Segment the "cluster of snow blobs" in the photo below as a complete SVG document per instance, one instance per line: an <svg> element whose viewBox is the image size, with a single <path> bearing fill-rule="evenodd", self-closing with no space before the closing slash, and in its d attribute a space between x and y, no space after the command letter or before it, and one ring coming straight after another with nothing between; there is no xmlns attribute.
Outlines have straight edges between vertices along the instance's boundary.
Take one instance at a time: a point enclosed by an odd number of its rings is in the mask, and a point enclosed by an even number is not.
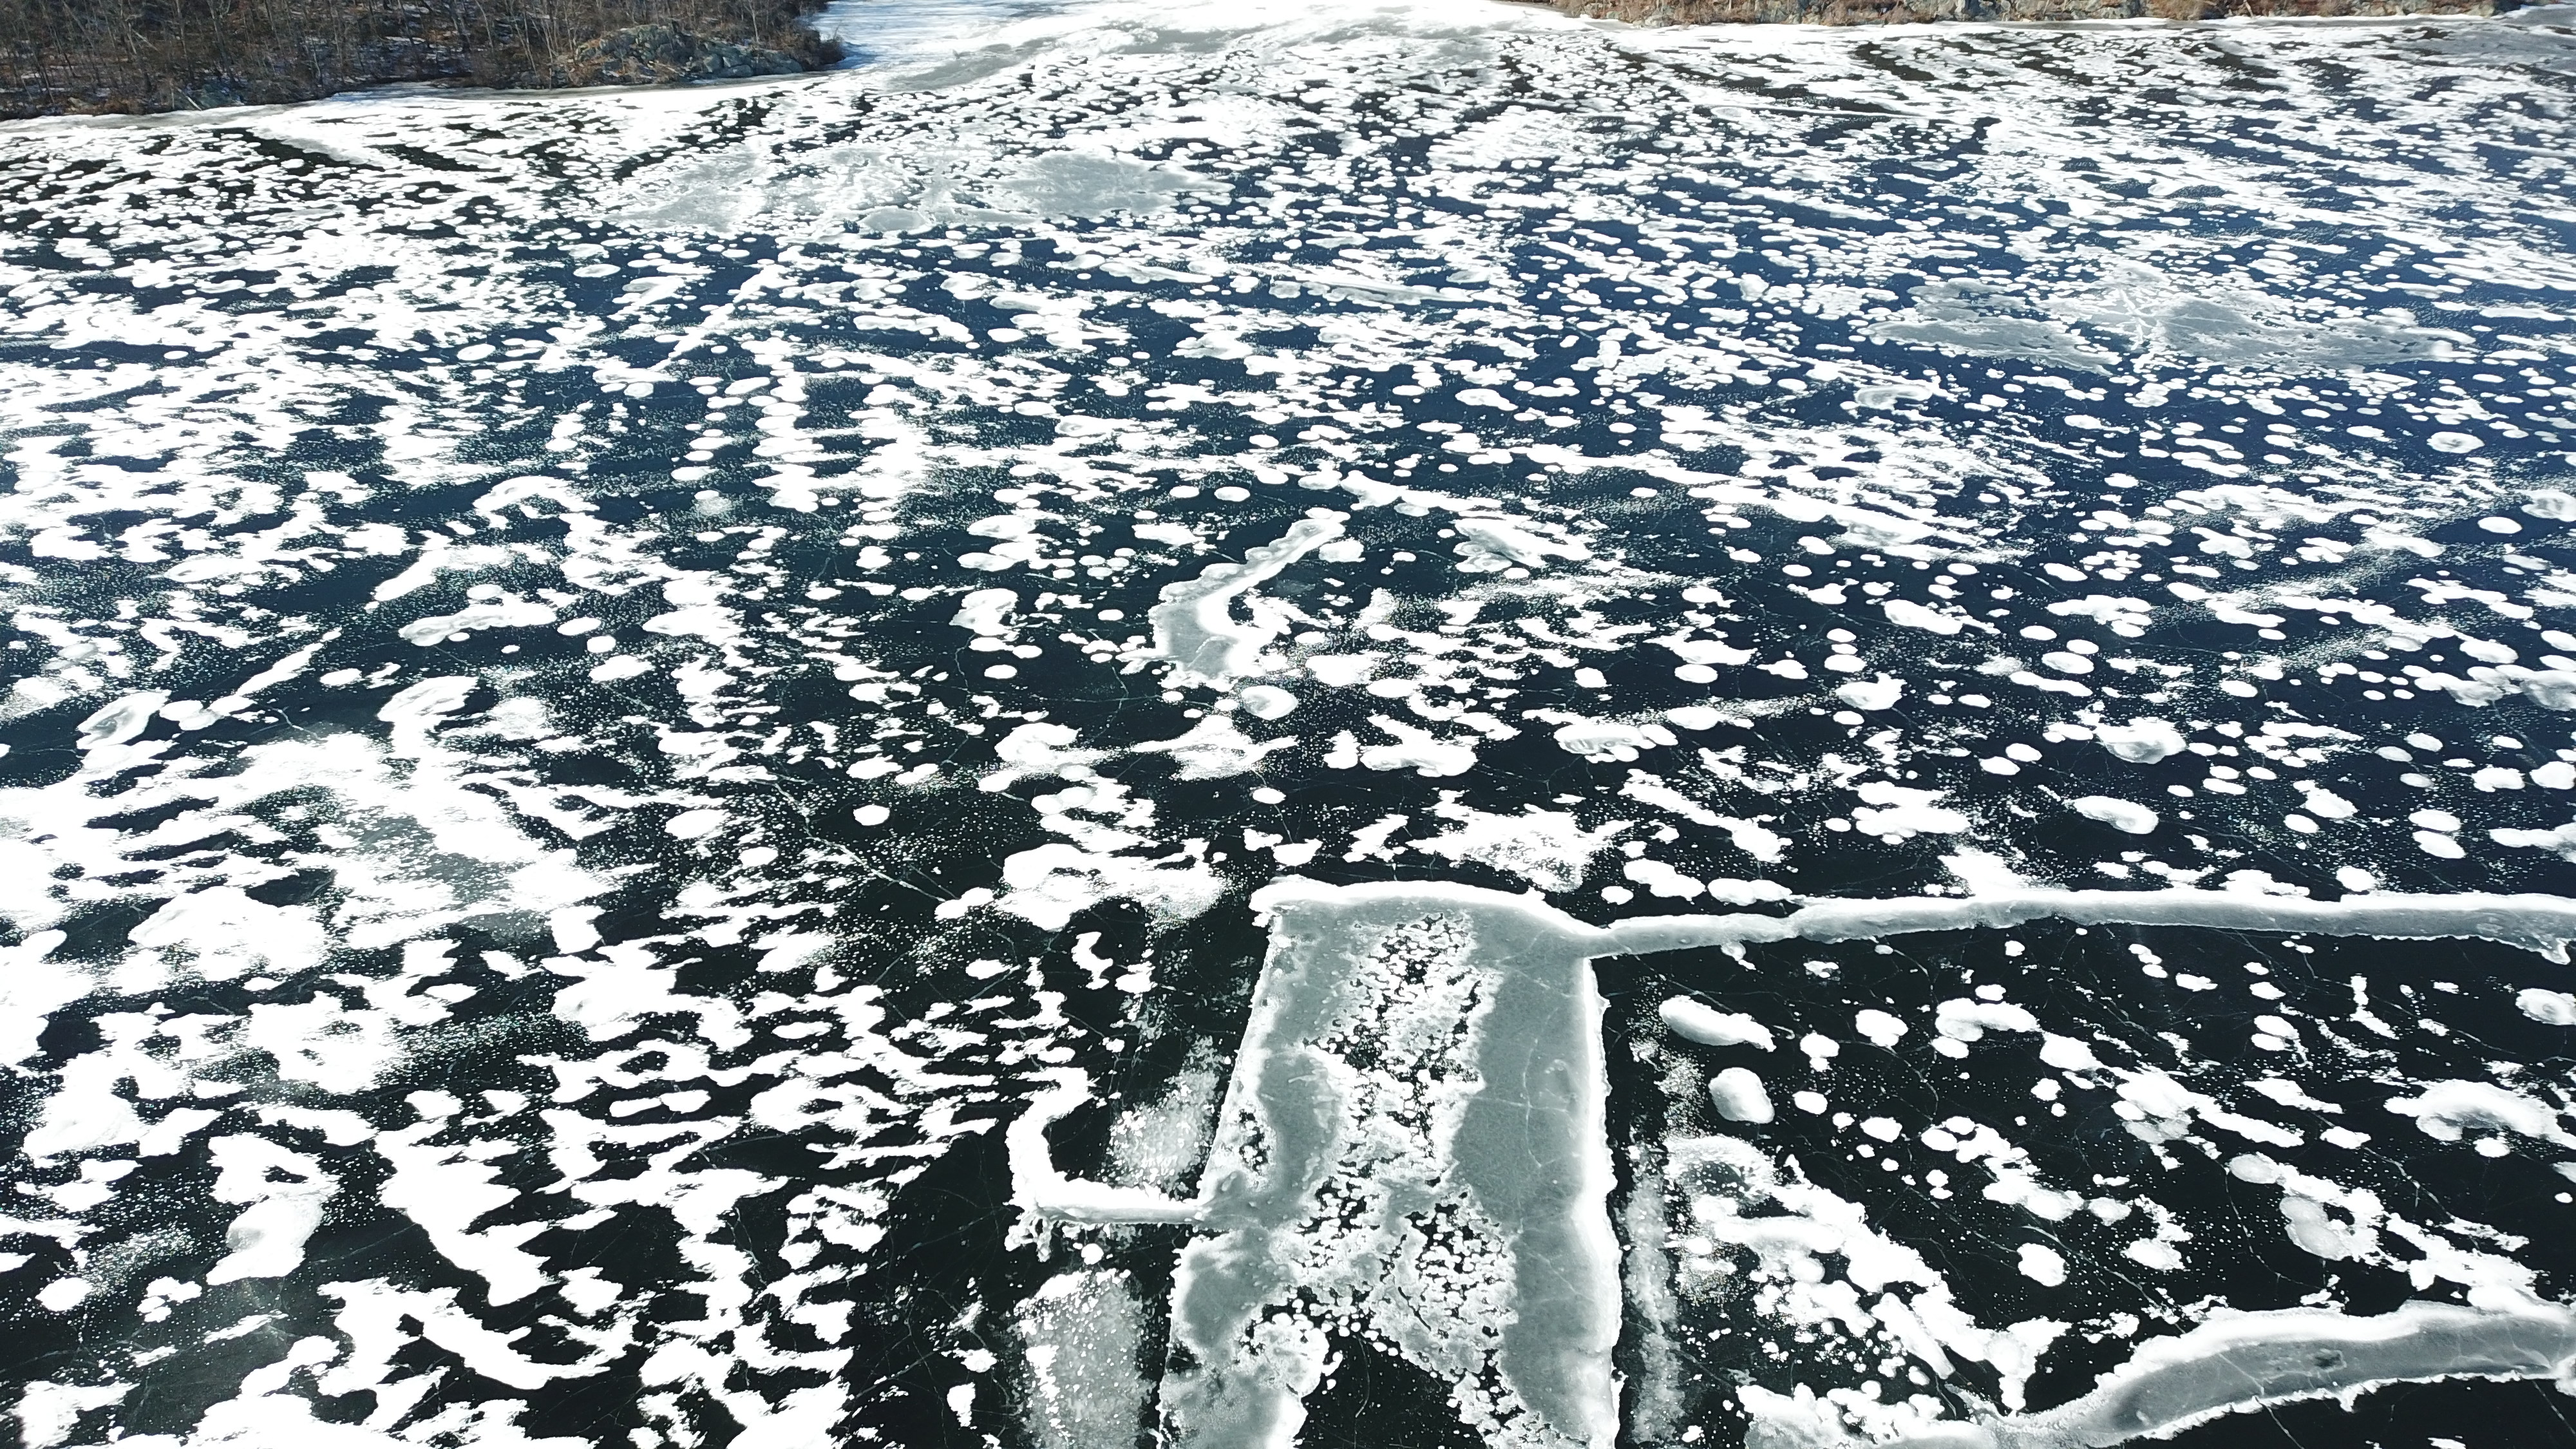
<svg viewBox="0 0 2576 1449"><path fill-rule="evenodd" d="M1447 0L1424 6L1099 7L1036 20L925 72L588 97L373 97L175 122L47 123L0 136L0 576L14 628L0 726L0 861L11 873L0 1032L22 1083L0 1288L19 1324L73 1341L15 1406L29 1445L339 1436L351 1443L909 1443L960 1427L1073 1449L1148 1413L1171 1242L1063 1205L1184 1218L1243 990L1248 892L1287 872L1529 890L1581 923L1880 896L1949 905L2165 890L2243 902L2271 947L2113 912L1918 947L1940 990L1854 994L1901 924L1752 942L1632 1021L1611 1059L1654 1063L1619 1231L1668 1275L1627 1302L1646 1349L1623 1431L1636 1440L1915 1434L1971 1405L2001 1442L2113 1431L2022 1400L2041 1365L2120 1366L2147 1324L2187 1339L2231 1290L2190 1193L2066 1156L2087 1107L2143 1166L2271 1201L2319 1296L2277 1342L2341 1343L2344 1274L2491 1315L2388 1336L2549 1339L2569 1142L2555 1042L2576 1001L2507 893L2564 891L2576 853L2575 269L2533 216L2564 199L2563 32L2459 24L2215 31L1623 32ZM969 1252L919 1246L1029 1102L1107 1126L1113 1153L1023 1215L995 1192ZM2483 945L2308 945L2403 893L2490 891ZM2512 1221L2464 1199L2442 1223L2396 1199L2382 1162L2432 1181L2519 1170ZM1904 1203L1961 1211L1974 1180L1982 1269L1931 1269ZM2076 1416L2247 1349L2221 1334L2122 1370ZM2384 1349L2380 1377L2525 1373L2493 1345L2452 1364ZM1944 1083L1935 1102L1861 1099L1880 1057ZM2156 1429L2216 1410L2178 1388ZM2009 1079L2019 1112L1963 1100Z"/></svg>

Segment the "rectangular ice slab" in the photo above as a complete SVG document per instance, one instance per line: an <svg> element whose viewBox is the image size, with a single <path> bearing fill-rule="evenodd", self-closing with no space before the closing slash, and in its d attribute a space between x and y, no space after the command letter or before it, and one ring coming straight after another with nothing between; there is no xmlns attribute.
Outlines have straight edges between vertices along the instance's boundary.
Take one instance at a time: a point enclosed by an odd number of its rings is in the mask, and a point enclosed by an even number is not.
<svg viewBox="0 0 2576 1449"><path fill-rule="evenodd" d="M1201 1188L1199 1218L1207 1234L1183 1251L1174 1297L1174 1363L1162 1393L1167 1428L1190 1449L1248 1449L1292 1443L1336 1334L1370 1338L1452 1385L1454 1407L1493 1446L1607 1445L1618 1409L1610 1358L1619 1330L1618 1258L1609 1220L1600 1003L1588 962L1599 935L1529 899L1458 887L1393 885L1329 888L1293 880L1255 898L1271 916L1271 943Z"/></svg>

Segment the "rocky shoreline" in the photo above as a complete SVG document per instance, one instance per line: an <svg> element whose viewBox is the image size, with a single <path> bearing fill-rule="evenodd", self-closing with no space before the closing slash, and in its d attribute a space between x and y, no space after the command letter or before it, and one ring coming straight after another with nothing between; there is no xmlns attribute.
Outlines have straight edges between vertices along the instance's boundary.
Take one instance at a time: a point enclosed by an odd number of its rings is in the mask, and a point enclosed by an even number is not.
<svg viewBox="0 0 2576 1449"><path fill-rule="evenodd" d="M490 0L459 5L380 0L0 0L0 119L63 114L147 113L303 101L383 83L422 82L536 89L746 78L823 69L840 61L840 48L810 25L821 0Z"/></svg>
<svg viewBox="0 0 2576 1449"><path fill-rule="evenodd" d="M665 83L690 80L735 79L795 73L814 68L793 51L690 34L669 25L654 24L624 28L582 46L549 79L554 86Z"/></svg>
<svg viewBox="0 0 2576 1449"><path fill-rule="evenodd" d="M521 90L653 84L791 74L831 67L842 51L809 24L824 0L491 0L461 5L382 0L0 0L0 120L55 114L143 113L296 102L386 83L444 82ZM2259 17L2344 18L2493 15L2520 8L2521 0L1527 0L1575 17L1649 26L1788 23L1851 25L1939 22L2062 22L2137 19L2188 21Z"/></svg>

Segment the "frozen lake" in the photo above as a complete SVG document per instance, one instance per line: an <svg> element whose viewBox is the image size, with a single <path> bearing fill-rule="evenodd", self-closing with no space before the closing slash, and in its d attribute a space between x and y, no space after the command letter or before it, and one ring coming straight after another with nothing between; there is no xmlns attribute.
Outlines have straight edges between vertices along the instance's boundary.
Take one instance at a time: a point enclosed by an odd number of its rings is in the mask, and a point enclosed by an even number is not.
<svg viewBox="0 0 2576 1449"><path fill-rule="evenodd" d="M422 1445L1356 1449L1595 1446L2576 1445L2576 966L2576 19L1632 31L1505 4L848 4L827 17L855 60L834 74L630 93L378 93L286 108L0 125L0 1027L13 1200L0 1208L1 1397L25 1446Z"/></svg>

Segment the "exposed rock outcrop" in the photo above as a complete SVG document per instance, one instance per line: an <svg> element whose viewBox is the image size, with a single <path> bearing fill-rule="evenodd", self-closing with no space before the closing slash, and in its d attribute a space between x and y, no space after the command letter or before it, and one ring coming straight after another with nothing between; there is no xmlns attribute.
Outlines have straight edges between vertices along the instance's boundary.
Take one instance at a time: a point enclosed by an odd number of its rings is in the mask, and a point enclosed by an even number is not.
<svg viewBox="0 0 2576 1449"><path fill-rule="evenodd" d="M621 29L582 45L556 73L555 84L570 86L655 83L705 79L733 79L797 73L807 68L796 56L782 50L702 37L666 24L646 24Z"/></svg>
<svg viewBox="0 0 2576 1449"><path fill-rule="evenodd" d="M822 0L348 0L0 0L0 118L67 112L133 112L292 102L385 82L461 83L510 88L645 84L782 75L828 67L841 58L838 46L815 31L809 19Z"/></svg>

